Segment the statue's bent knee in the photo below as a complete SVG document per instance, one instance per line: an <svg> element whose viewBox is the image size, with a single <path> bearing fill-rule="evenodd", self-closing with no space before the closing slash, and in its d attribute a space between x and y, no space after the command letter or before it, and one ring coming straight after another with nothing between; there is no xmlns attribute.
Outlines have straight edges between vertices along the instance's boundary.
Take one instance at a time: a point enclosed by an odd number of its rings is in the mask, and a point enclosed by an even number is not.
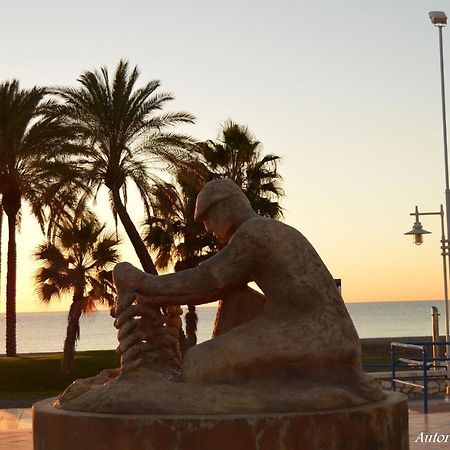
<svg viewBox="0 0 450 450"><path fill-rule="evenodd" d="M213 341L208 341L192 347L185 353L182 363L182 376L185 381L214 381L218 379L221 370L220 365L220 359L221 353Z"/></svg>

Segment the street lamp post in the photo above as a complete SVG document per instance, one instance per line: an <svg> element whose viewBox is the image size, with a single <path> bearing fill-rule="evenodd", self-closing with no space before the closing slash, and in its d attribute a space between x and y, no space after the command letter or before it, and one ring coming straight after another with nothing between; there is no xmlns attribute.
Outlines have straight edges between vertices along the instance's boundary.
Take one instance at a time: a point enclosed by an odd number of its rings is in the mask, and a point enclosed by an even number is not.
<svg viewBox="0 0 450 450"><path fill-rule="evenodd" d="M445 178L445 190L447 229L447 236L450 236L450 191L449 180L448 157L447 132L446 113L445 88L444 73L443 45L442 34L442 29L447 23L447 17L445 13L441 11L431 11L429 14L431 21L438 29L439 35L440 74L441 86L442 125L443 134L444 154Z"/></svg>
<svg viewBox="0 0 450 450"><path fill-rule="evenodd" d="M441 89L442 123L444 151L445 183L446 229L448 238L450 238L450 191L448 161L447 130L446 117L445 89L444 74L443 44L442 35L442 28L447 25L447 17L445 13L441 11L432 11L428 14L432 23L438 28L439 40L440 69ZM446 356L448 359L450 355L448 341L449 343L449 322L448 299L448 289L447 258L449 257L448 242L445 238L444 227L444 211L441 204L440 212L431 214L439 214L441 217L442 235L441 244L443 260L445 300L445 308L446 346ZM415 213L411 214L416 216L416 223L413 229L407 234L413 234L417 240L416 243L420 244L422 241L422 235L427 233L416 225L420 223L418 219L420 215L416 206ZM446 394L450 394L450 385L447 381ZM449 365L447 361L447 380L449 377ZM423 216L428 213L422 213Z"/></svg>
<svg viewBox="0 0 450 450"><path fill-rule="evenodd" d="M443 266L444 294L445 324L446 356L448 358L450 354L449 338L449 317L448 294L448 277L447 262L448 250L447 240L445 235L444 216L444 209L441 204L439 212L419 212L418 207L415 207L415 212L410 214L411 216L415 216L415 222L411 231L404 234L414 236L414 243L420 246L423 242L423 234L430 234L430 232L423 229L419 220L420 216L431 215L439 215L441 219L441 251ZM446 393L449 393L449 384L446 385Z"/></svg>

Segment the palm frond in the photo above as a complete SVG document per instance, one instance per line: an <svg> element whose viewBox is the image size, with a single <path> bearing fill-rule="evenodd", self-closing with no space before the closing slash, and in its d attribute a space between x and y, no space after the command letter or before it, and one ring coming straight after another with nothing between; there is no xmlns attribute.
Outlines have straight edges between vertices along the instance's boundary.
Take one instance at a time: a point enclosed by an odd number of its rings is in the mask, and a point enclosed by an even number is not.
<svg viewBox="0 0 450 450"><path fill-rule="evenodd" d="M92 309L94 300L111 301L114 291L114 287L111 274L108 272L118 260L117 241L112 233L106 231L104 225L100 223L92 212L88 210L80 217L76 217L58 224L57 231L53 242L47 242L40 245L35 252L35 258L43 264L36 273L36 288L42 301L48 302L54 297L59 297L62 293L71 292L80 292L85 301L84 305L85 311ZM102 295L93 294L101 291Z"/></svg>

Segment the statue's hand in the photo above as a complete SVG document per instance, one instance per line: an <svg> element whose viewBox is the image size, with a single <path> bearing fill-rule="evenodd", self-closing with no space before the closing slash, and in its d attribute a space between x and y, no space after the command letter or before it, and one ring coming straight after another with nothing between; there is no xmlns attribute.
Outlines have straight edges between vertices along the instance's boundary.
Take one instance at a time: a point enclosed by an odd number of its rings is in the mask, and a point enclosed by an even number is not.
<svg viewBox="0 0 450 450"><path fill-rule="evenodd" d="M120 314L131 306L135 300L137 296L137 292L122 292L119 290L116 301L115 309L115 313L114 317L118 318Z"/></svg>
<svg viewBox="0 0 450 450"><path fill-rule="evenodd" d="M135 267L131 264L126 262L116 264L113 270L113 279L116 286L118 290L127 291L136 291L142 283L142 280L151 275L149 275Z"/></svg>
<svg viewBox="0 0 450 450"><path fill-rule="evenodd" d="M138 269L129 263L124 262L116 265L113 271L113 277L118 293L113 317L117 317L126 309L133 304L140 290L149 290L150 280L152 279L153 275L148 274Z"/></svg>

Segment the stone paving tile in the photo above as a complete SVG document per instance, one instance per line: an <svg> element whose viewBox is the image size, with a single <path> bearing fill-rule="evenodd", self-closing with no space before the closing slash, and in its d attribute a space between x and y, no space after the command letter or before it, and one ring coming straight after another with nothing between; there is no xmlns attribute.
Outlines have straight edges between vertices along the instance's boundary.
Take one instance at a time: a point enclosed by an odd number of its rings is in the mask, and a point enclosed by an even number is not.
<svg viewBox="0 0 450 450"><path fill-rule="evenodd" d="M15 420L2 420L0 423L0 431L10 430L14 430L17 429L19 422L19 420L17 419Z"/></svg>
<svg viewBox="0 0 450 450"><path fill-rule="evenodd" d="M410 446L410 450L422 450L420 449L429 450L436 450L449 449L448 445L441 446L443 445L441 444L425 443L417 444L411 443Z"/></svg>
<svg viewBox="0 0 450 450"><path fill-rule="evenodd" d="M4 410L0 410L0 418L1 420L5 420L20 419L21 416L23 412L23 409L6 409Z"/></svg>
<svg viewBox="0 0 450 450"><path fill-rule="evenodd" d="M23 411L21 416L21 420L25 420L33 418L32 417L32 409L30 408L29 408L21 410Z"/></svg>
<svg viewBox="0 0 450 450"><path fill-rule="evenodd" d="M409 417L410 450L418 450L422 449L427 450L440 450L445 449L450 450L450 442L446 443L431 442L415 442L415 441L422 431L426 434L430 434L434 435L436 433L444 435L450 435L450 404L441 401L439 402L432 402L430 405L430 413L427 415L422 414L420 408L417 408L417 404L410 404ZM448 440L450 441L450 436Z"/></svg>
<svg viewBox="0 0 450 450"><path fill-rule="evenodd" d="M17 427L18 430L31 430L32 428L32 420L30 419L28 420L20 420Z"/></svg>
<svg viewBox="0 0 450 450"><path fill-rule="evenodd" d="M421 433L413 434L410 433L410 441L411 449L432 448L445 448L450 449L450 439L446 444L444 441L440 442L419 442L421 441L416 442L416 441L420 434ZM429 433L430 435L434 435L436 432L435 433L434 431ZM438 431L438 435L447 434L449 433L439 433Z"/></svg>
<svg viewBox="0 0 450 450"><path fill-rule="evenodd" d="M31 430L23 431L19 431L15 430L13 431L5 431L0 433L0 450L32 450L33 446L32 439L32 434Z"/></svg>

